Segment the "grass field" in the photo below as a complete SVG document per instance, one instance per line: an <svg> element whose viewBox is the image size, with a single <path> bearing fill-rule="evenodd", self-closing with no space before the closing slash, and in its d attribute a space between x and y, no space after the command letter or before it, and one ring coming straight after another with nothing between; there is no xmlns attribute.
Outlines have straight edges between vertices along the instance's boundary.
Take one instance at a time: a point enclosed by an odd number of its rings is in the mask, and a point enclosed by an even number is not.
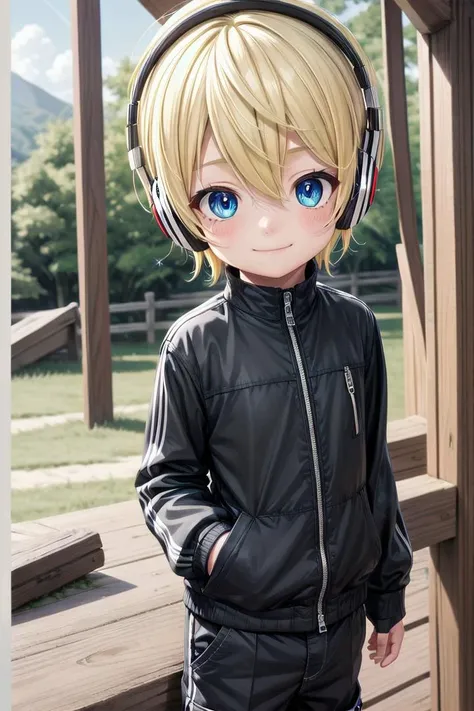
<svg viewBox="0 0 474 711"><path fill-rule="evenodd" d="M142 451L146 411L126 417L116 417L114 422L88 431L80 421L17 434L12 437L12 468L30 469L79 463L108 462L123 456L140 455ZM43 364L25 369L12 378L12 417L28 417L82 411L82 378L79 364L57 363ZM132 479L116 480L12 492L12 520L18 521L130 499L135 496ZM159 347L158 343L152 346L145 344L113 344L113 380L115 405L147 404L151 394ZM386 355L389 389L389 420L404 417L403 356L402 325L401 314L390 309L377 309Z"/></svg>

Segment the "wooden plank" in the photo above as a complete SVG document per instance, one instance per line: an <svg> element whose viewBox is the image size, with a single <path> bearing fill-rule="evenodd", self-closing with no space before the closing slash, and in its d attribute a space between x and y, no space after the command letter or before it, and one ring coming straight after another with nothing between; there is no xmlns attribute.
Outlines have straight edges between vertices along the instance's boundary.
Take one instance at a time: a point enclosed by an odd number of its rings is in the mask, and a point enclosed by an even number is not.
<svg viewBox="0 0 474 711"><path fill-rule="evenodd" d="M431 682L429 677L424 677L423 679L408 686L399 691L391 691L390 695L386 697L382 700L374 703L364 701L364 709L369 708L373 711L431 711L431 701L430 697L431 687Z"/></svg>
<svg viewBox="0 0 474 711"><path fill-rule="evenodd" d="M91 571L101 567L104 561L104 554L102 549L97 549L60 566L62 567L50 571L43 577L38 577L25 583L19 587L12 590L12 609L15 609L37 598L50 593L68 584L85 576Z"/></svg>
<svg viewBox="0 0 474 711"><path fill-rule="evenodd" d="M450 0L396 0L397 4L400 8L407 16L419 33L426 34L437 32L451 22L452 16L452 4Z"/></svg>
<svg viewBox="0 0 474 711"><path fill-rule="evenodd" d="M34 363L48 355L53 353L66 346L68 341L68 336L67 327L65 329L44 338L40 336L39 340L16 354L11 361L11 369L13 373L20 368L32 363Z"/></svg>
<svg viewBox="0 0 474 711"><path fill-rule="evenodd" d="M52 592L102 566L104 562L104 555L99 534L83 530L56 532L36 538L30 538L12 545L12 610L41 596Z"/></svg>
<svg viewBox="0 0 474 711"><path fill-rule="evenodd" d="M66 307L40 312L11 327L11 339L12 371L33 362L67 345L69 328L76 323L78 316L77 304L71 303Z"/></svg>
<svg viewBox="0 0 474 711"><path fill-rule="evenodd" d="M401 10L394 0L382 0L382 15L383 50L385 70L385 94L388 107L388 124L392 148L399 219L400 232L407 258L408 273L401 272L402 279L410 282L403 286L413 294L417 320L419 320L424 348L425 328L423 268L418 240L415 203L411 170L406 95L402 19Z"/></svg>
<svg viewBox="0 0 474 711"><path fill-rule="evenodd" d="M141 615L148 611L161 609L181 600L183 596L183 579L172 573L165 557L137 561L106 570L106 574L96 571L87 577L93 588L70 590L67 597L61 600L51 598L45 599L43 607L15 612L12 620L13 660L40 653L69 642L70 637L81 632L93 633L95 629L120 619ZM428 549L414 553L414 565L406 596L407 614L403 621L407 629L428 622ZM88 615L77 614L81 605L87 605ZM44 607L54 609L54 615L44 615Z"/></svg>
<svg viewBox="0 0 474 711"><path fill-rule="evenodd" d="M415 297L409 272L409 267L405 248L403 244L399 244L395 246L403 285L402 301L403 323L404 371L405 411L406 416L426 414L426 352L425 339L416 307Z"/></svg>
<svg viewBox="0 0 474 711"><path fill-rule="evenodd" d="M139 0L143 7L151 13L154 18L160 21L164 21L166 19L164 16L172 13L172 11L176 9L177 3L173 0Z"/></svg>
<svg viewBox="0 0 474 711"><path fill-rule="evenodd" d="M388 447L395 477L397 481L413 476L426 473L426 419L420 416L414 415L404 419L389 422L387 428L387 435Z"/></svg>
<svg viewBox="0 0 474 711"><path fill-rule="evenodd" d="M100 534L86 530L68 530L55 532L25 541L14 543L12 547L12 567L11 578L13 586L19 586L32 578L43 574L60 566L74 558L102 547Z"/></svg>
<svg viewBox="0 0 474 711"><path fill-rule="evenodd" d="M154 611L108 624L94 631L93 635L87 632L81 632L70 637L67 645L15 660L12 671L13 711L50 711L52 707L57 711L91 711L100 705L101 711L125 711L142 709L137 702L137 690L145 688L155 704L154 710L173 708L168 704L164 705L162 695L163 682L169 690L178 687L182 666L184 635L183 625L184 611L182 603L167 605L165 616ZM365 698L375 700L395 686L403 687L428 672L428 625L422 625L406 631L404 644L406 650L410 649L410 654L401 655L395 664L383 670L373 664L365 648L360 678ZM61 668L61 683L57 681L57 669ZM166 654L159 653L166 639Z"/></svg>
<svg viewBox="0 0 474 711"><path fill-rule="evenodd" d="M428 475L421 475L398 482L397 487L400 506L414 550L418 550L455 537L457 523L456 508L457 490L455 486L441 479L437 479Z"/></svg>
<svg viewBox="0 0 474 711"><path fill-rule="evenodd" d="M471 669L474 655L474 518L471 513L474 508L474 377L474 288L472 276L474 268L474 207L472 197L474 193L474 46L472 40L474 9L472 2L452 0L452 24L435 34L418 37L420 90L420 118L427 131L421 135L422 200L424 232L425 276L427 287L427 370L428 470L432 475L446 479L458 487L460 504L456 539L433 548L431 597L430 602L431 632L432 711L460 711L471 707L474 696L474 676Z"/></svg>
<svg viewBox="0 0 474 711"><path fill-rule="evenodd" d="M113 419L111 348L109 326L107 238L105 191L101 51L100 26L100 0L71 0L71 17L74 85L74 138L75 156L79 286L81 317L82 356L84 399L84 421L89 428Z"/></svg>

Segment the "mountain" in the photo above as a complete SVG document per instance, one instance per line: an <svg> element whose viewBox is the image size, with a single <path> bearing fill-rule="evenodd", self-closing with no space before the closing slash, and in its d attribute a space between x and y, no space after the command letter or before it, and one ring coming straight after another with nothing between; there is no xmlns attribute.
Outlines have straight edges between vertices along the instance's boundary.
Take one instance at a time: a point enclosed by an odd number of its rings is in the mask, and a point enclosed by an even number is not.
<svg viewBox="0 0 474 711"><path fill-rule="evenodd" d="M11 77L11 105L12 163L18 163L27 158L36 145L35 136L42 131L50 120L57 118L72 118L72 105L58 99L39 87L25 80L18 75L12 72Z"/></svg>

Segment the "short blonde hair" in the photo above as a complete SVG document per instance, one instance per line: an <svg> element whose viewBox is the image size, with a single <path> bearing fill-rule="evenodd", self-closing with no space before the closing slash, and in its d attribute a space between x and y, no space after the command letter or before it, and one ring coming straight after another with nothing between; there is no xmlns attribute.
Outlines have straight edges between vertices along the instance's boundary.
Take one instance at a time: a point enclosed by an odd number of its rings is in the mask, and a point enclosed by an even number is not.
<svg viewBox="0 0 474 711"><path fill-rule="evenodd" d="M294 131L321 162L338 170L339 187L331 221L339 218L351 194L357 162L357 153L366 124L366 113L362 93L350 62L327 36L306 23L280 14L263 11L241 11L203 22L182 36L161 58L149 76L140 101L137 126L144 157L149 173L160 178L169 199L181 220L199 238L204 238L198 219L189 205L192 174L199 164L205 131L209 125L221 153L240 179L268 197L283 199L282 169L285 160L287 131ZM353 35L331 14L302 0L289 1L321 16L335 26L353 46L367 69L372 85L376 85L375 72L370 61ZM166 21L138 64L131 78L133 82L159 37L184 18L202 8L215 4L215 0L191 0ZM331 252L341 236L344 254L350 246L351 230L336 230L326 246L316 257L318 264L329 270ZM205 257L211 268L211 286L217 282L222 273L223 263L210 249L195 253L194 279L199 273ZM378 156L380 166L384 148L384 135L382 131Z"/></svg>

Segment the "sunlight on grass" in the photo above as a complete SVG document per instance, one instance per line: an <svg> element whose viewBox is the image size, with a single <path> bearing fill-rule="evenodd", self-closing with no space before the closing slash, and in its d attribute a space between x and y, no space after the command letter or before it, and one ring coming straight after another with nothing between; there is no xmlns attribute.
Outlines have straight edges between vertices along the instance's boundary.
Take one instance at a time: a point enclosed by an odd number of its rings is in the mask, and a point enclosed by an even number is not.
<svg viewBox="0 0 474 711"><path fill-rule="evenodd" d="M110 479L96 482L80 483L47 487L27 491L21 490L11 490L11 519L13 523L27 520L31 520L73 511L135 499L139 505L134 485L134 477L127 479Z"/></svg>
<svg viewBox="0 0 474 711"><path fill-rule="evenodd" d="M12 435L12 469L30 469L73 464L87 464L99 462L111 462L120 457L135 455L141 455L143 447L146 416L146 412L136 414L133 418L117 417L114 422L89 430L80 422L71 422L63 425L53 426Z"/></svg>
<svg viewBox="0 0 474 711"><path fill-rule="evenodd" d="M82 373L80 363L45 361L20 370L12 376L12 418L31 417L83 411ZM151 345L139 344L113 344L113 393L114 405L130 405L148 403L151 395L156 367L158 361L159 343Z"/></svg>

